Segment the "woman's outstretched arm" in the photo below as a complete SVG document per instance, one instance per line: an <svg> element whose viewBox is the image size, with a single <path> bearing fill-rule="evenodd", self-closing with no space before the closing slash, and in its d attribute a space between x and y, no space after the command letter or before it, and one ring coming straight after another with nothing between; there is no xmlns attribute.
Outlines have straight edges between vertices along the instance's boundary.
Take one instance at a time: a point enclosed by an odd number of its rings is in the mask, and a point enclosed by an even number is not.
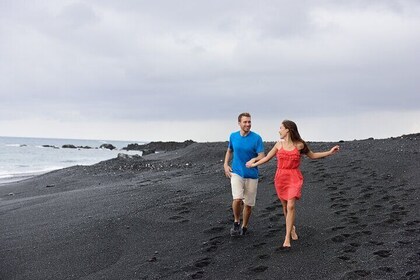
<svg viewBox="0 0 420 280"><path fill-rule="evenodd" d="M340 146L336 145L328 151L322 152L315 152L309 151L306 155L311 159L317 159L326 157L331 155L334 154L339 151L339 147Z"/></svg>

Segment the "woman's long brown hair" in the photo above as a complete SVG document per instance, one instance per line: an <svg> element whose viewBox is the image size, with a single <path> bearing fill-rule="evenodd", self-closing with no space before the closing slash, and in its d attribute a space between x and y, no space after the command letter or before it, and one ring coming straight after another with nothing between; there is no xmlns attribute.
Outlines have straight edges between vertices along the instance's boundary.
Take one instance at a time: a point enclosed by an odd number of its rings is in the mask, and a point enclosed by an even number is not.
<svg viewBox="0 0 420 280"><path fill-rule="evenodd" d="M293 143L300 142L304 145L303 149L301 150L300 151L301 154L306 154L309 152L309 148L306 143L301 137L298 130L297 126L294 121L288 120L284 120L282 123L285 128L289 130L291 138L291 139Z"/></svg>

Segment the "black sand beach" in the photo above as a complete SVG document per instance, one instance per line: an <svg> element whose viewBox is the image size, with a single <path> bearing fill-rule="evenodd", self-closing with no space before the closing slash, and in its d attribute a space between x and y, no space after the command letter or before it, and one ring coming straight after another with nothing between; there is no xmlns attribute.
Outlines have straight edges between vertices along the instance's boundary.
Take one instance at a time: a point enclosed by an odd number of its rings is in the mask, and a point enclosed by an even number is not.
<svg viewBox="0 0 420 280"><path fill-rule="evenodd" d="M302 199L298 202L296 224L300 240L292 242L292 251L280 252L275 249L282 244L285 224L280 203L275 194L273 183L276 161L274 160L260 168L262 176L259 186L257 201L250 224L249 235L235 238L228 235L232 221L230 183L223 173L223 161L227 143L194 143L184 148L134 159L114 159L91 166L77 166L56 171L23 181L0 186L0 279L258 279L420 279L420 134L377 140L372 139L343 142L339 153L331 157L315 161L304 158L301 168L305 178ZM325 150L337 143L308 143L313 151ZM267 150L275 143L266 143Z"/></svg>

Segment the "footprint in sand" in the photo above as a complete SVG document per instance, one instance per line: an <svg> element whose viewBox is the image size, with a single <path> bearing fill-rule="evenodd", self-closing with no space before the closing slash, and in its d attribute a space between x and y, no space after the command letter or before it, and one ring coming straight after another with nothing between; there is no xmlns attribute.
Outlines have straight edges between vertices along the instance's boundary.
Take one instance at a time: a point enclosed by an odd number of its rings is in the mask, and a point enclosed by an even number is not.
<svg viewBox="0 0 420 280"><path fill-rule="evenodd" d="M345 241L350 235L351 234L339 234L341 235L337 235L331 238L332 241L336 243L341 243Z"/></svg>
<svg viewBox="0 0 420 280"><path fill-rule="evenodd" d="M198 260L194 262L194 266L198 268L202 268L208 266L211 262L211 258L207 257L204 258L199 260Z"/></svg>
<svg viewBox="0 0 420 280"><path fill-rule="evenodd" d="M280 217L279 219L280 215L278 214L274 215L273 214L270 218L269 216L269 221L274 222L275 222L279 221Z"/></svg>
<svg viewBox="0 0 420 280"><path fill-rule="evenodd" d="M327 191L336 191L338 188L339 187L333 186L331 187L327 187Z"/></svg>
<svg viewBox="0 0 420 280"><path fill-rule="evenodd" d="M181 216L176 215L174 216L169 217L169 220L179 220L184 218Z"/></svg>
<svg viewBox="0 0 420 280"><path fill-rule="evenodd" d="M260 214L259 213L258 217L265 218L269 216L271 214L268 212Z"/></svg>
<svg viewBox="0 0 420 280"><path fill-rule="evenodd" d="M386 258L392 255L390 251L388 250L380 250L373 253L373 254L383 258Z"/></svg>
<svg viewBox="0 0 420 280"><path fill-rule="evenodd" d="M338 259L346 261L350 261L351 259L351 257L347 255L342 255L337 257Z"/></svg>
<svg viewBox="0 0 420 280"><path fill-rule="evenodd" d="M204 230L204 234L205 233L209 234L218 233L222 231L226 230L226 228L221 226L216 227L218 226L214 227Z"/></svg>
<svg viewBox="0 0 420 280"><path fill-rule="evenodd" d="M189 208L185 206L179 206L174 208L173 207L173 211L182 211L190 209Z"/></svg>
<svg viewBox="0 0 420 280"><path fill-rule="evenodd" d="M347 253L355 253L357 251L357 247L351 246L352 245L347 245L343 248L342 252Z"/></svg>
<svg viewBox="0 0 420 280"><path fill-rule="evenodd" d="M272 205L274 206L269 206L264 209L267 210L269 212L270 212L278 208L276 205ZM276 203L277 205L277 202Z"/></svg>
<svg viewBox="0 0 420 280"><path fill-rule="evenodd" d="M391 225L397 223L399 220L392 218L388 218L390 219L386 219L378 223L375 224L378 226L382 226L386 224L387 225Z"/></svg>
<svg viewBox="0 0 420 280"><path fill-rule="evenodd" d="M346 198L341 198L336 201L337 202L347 202L350 200Z"/></svg>
<svg viewBox="0 0 420 280"><path fill-rule="evenodd" d="M200 279L204 277L204 273L203 271L199 271L197 272L192 274L189 276L193 279Z"/></svg>
<svg viewBox="0 0 420 280"><path fill-rule="evenodd" d="M347 216L340 220L344 223L348 225L354 225L359 223L358 218L359 217L353 216Z"/></svg>
<svg viewBox="0 0 420 280"><path fill-rule="evenodd" d="M392 273L395 272L395 269L391 267L379 267L378 270L382 272L388 273Z"/></svg>
<svg viewBox="0 0 420 280"><path fill-rule="evenodd" d="M259 265L261 266L256 266L249 269L252 272L257 273L261 273L267 270L268 268L267 266Z"/></svg>
<svg viewBox="0 0 420 280"><path fill-rule="evenodd" d="M412 265L417 265L417 267L420 263L420 252L416 252L418 253L413 254L409 256L408 256L407 260L407 264Z"/></svg>
<svg viewBox="0 0 420 280"><path fill-rule="evenodd" d="M356 225L353 227L352 228L352 229L359 230L365 229L368 225L366 224L359 224L361 225Z"/></svg>
<svg viewBox="0 0 420 280"><path fill-rule="evenodd" d="M402 246L406 246L407 245L411 246L413 243L412 241L406 241L401 240L397 241L398 244Z"/></svg>
<svg viewBox="0 0 420 280"><path fill-rule="evenodd" d="M331 231L335 231L347 228L343 226L337 226L330 228Z"/></svg>
<svg viewBox="0 0 420 280"><path fill-rule="evenodd" d="M417 271L413 270L411 271L406 272L405 276L408 277L410 278L408 279L420 279L419 274Z"/></svg>
<svg viewBox="0 0 420 280"><path fill-rule="evenodd" d="M257 248L259 248L267 244L266 242L262 242L257 244L252 245L252 247Z"/></svg>
<svg viewBox="0 0 420 280"><path fill-rule="evenodd" d="M279 235L279 231L276 229L272 229L267 232L269 233L264 234L264 237L273 237Z"/></svg>
<svg viewBox="0 0 420 280"><path fill-rule="evenodd" d="M346 280L355 279L360 279L362 277L366 277L370 275L371 273L370 271L364 270L355 270L353 271L347 272L342 279Z"/></svg>
<svg viewBox="0 0 420 280"><path fill-rule="evenodd" d="M366 200L371 198L373 194L371 193L366 193L362 195L357 198L359 200Z"/></svg>
<svg viewBox="0 0 420 280"><path fill-rule="evenodd" d="M189 220L184 218L184 217L179 215L175 215L168 218L170 220L176 221L180 223L185 223L189 222Z"/></svg>
<svg viewBox="0 0 420 280"><path fill-rule="evenodd" d="M360 215L361 213L362 215L367 213L369 211L366 209L362 209L364 208L360 209L356 212Z"/></svg>
<svg viewBox="0 0 420 280"><path fill-rule="evenodd" d="M328 199L332 202L336 202L334 201L339 200L343 198L340 196L332 196Z"/></svg>
<svg viewBox="0 0 420 280"><path fill-rule="evenodd" d="M184 267L183 270L187 272L191 271L195 271L194 273L190 274L189 275L190 278L195 279L200 279L204 277L204 271L198 269L201 269L208 266L210 263L211 265L211 258L206 257L198 260L197 260L191 265ZM194 270L199 270L197 271Z"/></svg>
<svg viewBox="0 0 420 280"><path fill-rule="evenodd" d="M375 188L370 186L366 187L364 187L362 183L360 187L362 187L363 186L363 187L360 191L360 193L372 193L373 190L374 192ZM382 188L378 187L377 188L377 189L381 189L381 192L383 192Z"/></svg>
<svg viewBox="0 0 420 280"><path fill-rule="evenodd" d="M265 255L259 255L258 258L259 259L261 260L268 259L271 257L269 255L263 254Z"/></svg>
<svg viewBox="0 0 420 280"><path fill-rule="evenodd" d="M203 250L210 253L216 251L221 244L223 244L222 240L223 238L223 236L217 236L212 238L208 241L203 243Z"/></svg>
<svg viewBox="0 0 420 280"><path fill-rule="evenodd" d="M369 244L377 246L380 246L384 244L384 242L374 241L372 240L367 243Z"/></svg>
<svg viewBox="0 0 420 280"><path fill-rule="evenodd" d="M336 203L334 204L333 204L329 207L331 208L340 209L344 209L349 207L350 205L348 204Z"/></svg>

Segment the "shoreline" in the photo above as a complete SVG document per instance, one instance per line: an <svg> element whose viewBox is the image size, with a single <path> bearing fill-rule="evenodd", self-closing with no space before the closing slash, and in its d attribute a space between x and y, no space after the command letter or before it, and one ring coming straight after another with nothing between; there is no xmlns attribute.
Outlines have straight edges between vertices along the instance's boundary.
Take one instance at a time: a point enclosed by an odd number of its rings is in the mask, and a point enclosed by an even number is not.
<svg viewBox="0 0 420 280"><path fill-rule="evenodd" d="M420 137L412 136L373 140L368 139L342 142L340 153L319 161L301 160L304 179L302 198L297 204L296 224L300 240L292 243L292 251L285 253L276 252L276 248L281 245L284 229L284 217L272 183L276 164L275 159L260 168L261 177L258 189L257 201L250 223L249 235L242 238L230 238L229 231L232 222L230 184L223 174L223 161L227 142L197 143L173 151L129 159L115 158L89 166L73 166L0 187L0 209L2 216L0 250L0 279L275 279L279 276L304 279L415 279L420 277L420 220L418 216L420 208L419 168L420 164ZM314 151L326 150L332 142L307 142ZM265 143L267 151L271 143Z"/></svg>
<svg viewBox="0 0 420 280"><path fill-rule="evenodd" d="M7 175L0 177L0 187L3 185L8 185L6 184L18 182L33 178L37 176L45 174L52 171L56 170L57 169L53 169L51 170L40 172L30 172L26 173L16 174Z"/></svg>

